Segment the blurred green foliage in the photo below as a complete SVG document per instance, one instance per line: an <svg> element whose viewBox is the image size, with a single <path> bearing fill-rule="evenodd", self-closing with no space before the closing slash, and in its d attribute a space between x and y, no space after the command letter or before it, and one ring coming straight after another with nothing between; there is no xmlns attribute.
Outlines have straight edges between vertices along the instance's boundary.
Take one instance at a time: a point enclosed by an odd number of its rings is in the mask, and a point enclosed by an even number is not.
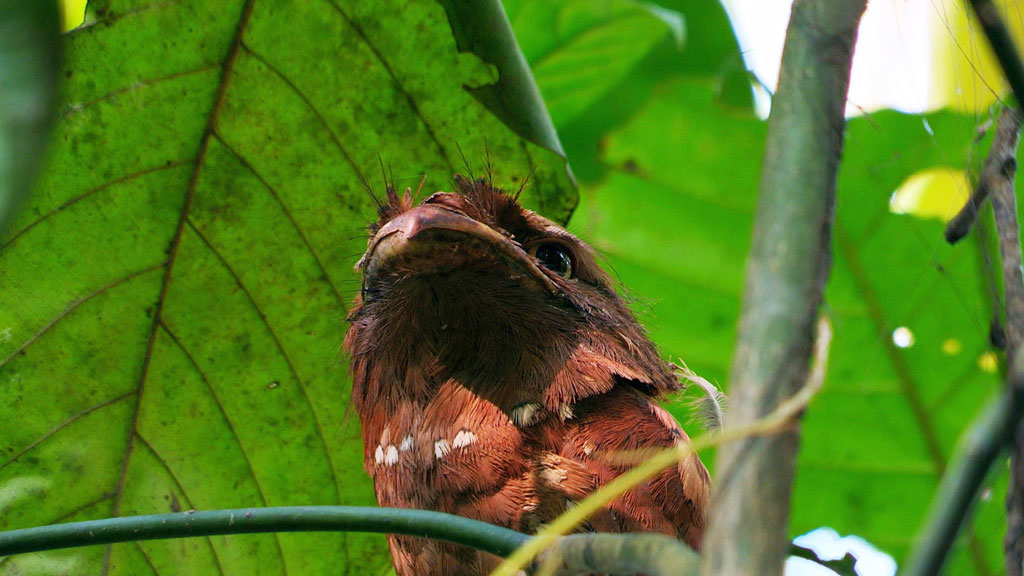
<svg viewBox="0 0 1024 576"><path fill-rule="evenodd" d="M482 170L488 155L497 182L513 187L532 172L527 204L564 220L577 196L561 155L498 120L482 92L499 80L500 66L459 50L443 6L433 2L162 2L110 0L90 3L95 22L68 35L54 150L36 194L0 244L0 528L175 509L291 504L372 503L355 417L347 416L346 366L337 358L346 306L359 284L351 268L363 247L362 227L373 214L362 180L380 189L380 164L397 185L443 190L452 171ZM580 201L569 226L599 249L663 351L716 382L727 384L766 124L752 113L750 81L724 11L716 0L660 2L658 9L629 0L506 0L505 7L579 184ZM907 178L925 167L967 168L987 145L972 144L979 118L945 112L920 117L883 112L851 120L839 185L833 271L825 305L835 330L826 388L807 413L792 518L794 535L823 525L864 537L902 561L962 429L998 386L987 339L992 310L985 245L945 246L939 222L890 212L889 196ZM388 570L381 537L283 534L155 542L0 559L0 573L278 573L371 572ZM954 556L953 574L1000 573L1003 473ZM898 326L911 330L914 345L900 349L890 336ZM682 398L670 407L682 421L689 413Z"/></svg>

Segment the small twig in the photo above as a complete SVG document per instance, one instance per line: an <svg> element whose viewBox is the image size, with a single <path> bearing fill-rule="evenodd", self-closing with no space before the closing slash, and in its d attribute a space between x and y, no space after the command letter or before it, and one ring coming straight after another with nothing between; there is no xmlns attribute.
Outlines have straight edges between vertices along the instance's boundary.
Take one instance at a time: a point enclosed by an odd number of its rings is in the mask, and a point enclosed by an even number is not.
<svg viewBox="0 0 1024 576"><path fill-rule="evenodd" d="M567 576L596 573L625 574L643 573L652 576L694 576L699 573L700 557L681 541L662 534L576 534L563 537L537 557L537 576Z"/></svg>
<svg viewBox="0 0 1024 576"><path fill-rule="evenodd" d="M1016 201L1014 191L1014 178L1016 170L1016 150L1021 123L1020 116L1014 109L1007 107L1001 111L997 133L989 157L998 156L997 164L989 174L983 174L983 180L987 179L991 197L996 224L1003 275L1003 281L1006 306L1006 339L1009 364L1013 364L1013 356L1021 343L1024 326L1024 280L1021 268L1022 262ZM990 160L986 160L986 173L989 167Z"/></svg>
<svg viewBox="0 0 1024 576"><path fill-rule="evenodd" d="M997 131L974 192L965 207L947 226L945 238L952 243L966 235L976 219L978 209L986 197L991 197L997 230L1006 307L1005 342L1008 363L1014 370L1009 377L1006 397L989 405L970 431L961 455L945 474L928 523L918 542L906 573L916 576L937 573L973 504L977 490L995 459L1012 439L1015 448L1011 456L1011 478L1007 495L1007 531L1004 543L1008 576L1020 576L1024 555L1024 429L1019 430L1021 405L1019 351L1024 339L1024 283L1014 183L1016 168L1016 151L1021 123L1020 114L1010 107L1004 107L999 116ZM998 14L985 12L975 3L980 20L998 18Z"/></svg>
<svg viewBox="0 0 1024 576"><path fill-rule="evenodd" d="M841 558L832 560L827 560L821 559L813 550L793 543L789 552L790 556L801 558L818 564L842 576L858 576L855 568L857 559L854 555L848 552Z"/></svg>
<svg viewBox="0 0 1024 576"><path fill-rule="evenodd" d="M1006 181L1005 171L1015 169L1015 154L1020 124L1019 116L1007 107L1001 113L992 146L984 164L978 183L964 207L947 225L945 235L947 242L953 244L966 236L974 224L981 206L992 190L993 186Z"/></svg>

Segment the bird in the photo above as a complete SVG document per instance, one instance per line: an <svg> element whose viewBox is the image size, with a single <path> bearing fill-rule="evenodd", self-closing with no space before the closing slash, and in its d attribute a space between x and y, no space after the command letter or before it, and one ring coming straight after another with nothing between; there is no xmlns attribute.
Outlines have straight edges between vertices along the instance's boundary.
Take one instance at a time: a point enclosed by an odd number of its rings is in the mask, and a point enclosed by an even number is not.
<svg viewBox="0 0 1024 576"><path fill-rule="evenodd" d="M380 506L440 511L532 533L635 464L620 455L688 444L689 436L659 401L684 386L616 291L612 279L599 264L595 251L561 226L520 205L521 189L509 193L487 179L454 175L452 192L436 192L416 203L409 188L400 196L391 185L378 203L378 219L369 225L368 247L356 266L363 282L350 313L344 342L353 382L351 401L361 421L364 463ZM712 480L696 453L602 507L580 529L601 532L652 532L672 535L699 549L707 515ZM485 575L501 561L494 555L455 544L413 536L387 536L396 575Z"/></svg>

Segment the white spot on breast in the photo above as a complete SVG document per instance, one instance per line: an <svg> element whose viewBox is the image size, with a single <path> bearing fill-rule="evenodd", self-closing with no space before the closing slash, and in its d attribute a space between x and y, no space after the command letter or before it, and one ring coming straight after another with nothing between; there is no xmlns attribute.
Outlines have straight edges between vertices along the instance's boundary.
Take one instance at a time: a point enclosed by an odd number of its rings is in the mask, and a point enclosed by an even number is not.
<svg viewBox="0 0 1024 576"><path fill-rule="evenodd" d="M378 445L375 452L375 462L380 465L384 459L384 451L382 446Z"/></svg>
<svg viewBox="0 0 1024 576"><path fill-rule="evenodd" d="M594 452L595 446L590 442L588 441L584 443L583 447L583 451L584 455L589 456Z"/></svg>
<svg viewBox="0 0 1024 576"><path fill-rule="evenodd" d="M393 445L389 445L384 453L384 463L389 466L392 466L398 463L399 457L399 453L397 448Z"/></svg>
<svg viewBox="0 0 1024 576"><path fill-rule="evenodd" d="M446 439L438 439L434 444L435 455L437 459L441 459L449 453L451 449L450 445Z"/></svg>
<svg viewBox="0 0 1024 576"><path fill-rule="evenodd" d="M559 405L559 415L562 420L571 420L574 416L574 411L572 405L565 403Z"/></svg>
<svg viewBox="0 0 1024 576"><path fill-rule="evenodd" d="M411 449L413 445L413 437L411 434L404 437L398 449L403 452L407 451Z"/></svg>
<svg viewBox="0 0 1024 576"><path fill-rule="evenodd" d="M516 426L521 427L529 426L537 421L542 407L537 403L525 403L513 408L511 415L511 419Z"/></svg>
<svg viewBox="0 0 1024 576"><path fill-rule="evenodd" d="M454 438L452 444L452 448L463 448L468 446L477 440L477 436L471 431L466 429L461 429Z"/></svg>
<svg viewBox="0 0 1024 576"><path fill-rule="evenodd" d="M540 478L547 483L553 485L559 484L567 479L568 475L566 471L558 468L549 468L545 467L540 473Z"/></svg>

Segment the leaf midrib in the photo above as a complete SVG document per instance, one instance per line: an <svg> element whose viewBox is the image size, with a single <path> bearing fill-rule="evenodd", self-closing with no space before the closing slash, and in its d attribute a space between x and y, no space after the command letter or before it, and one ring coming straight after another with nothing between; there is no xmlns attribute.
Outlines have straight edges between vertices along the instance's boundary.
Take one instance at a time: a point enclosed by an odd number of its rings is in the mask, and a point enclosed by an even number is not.
<svg viewBox="0 0 1024 576"><path fill-rule="evenodd" d="M156 340L162 320L162 314L181 242L206 156L210 140L213 136L219 113L223 106L235 63L239 54L244 34L252 14L255 0L246 0L236 27L234 37L226 55L218 88L200 143L193 171L190 178L174 235L170 241L164 275L156 304L135 397L135 404L129 429L129 434L113 503L113 516L119 516L130 461L137 435L138 418ZM106 576L109 572L112 547L107 545L101 575ZM282 557L282 565L286 574L287 568Z"/></svg>

